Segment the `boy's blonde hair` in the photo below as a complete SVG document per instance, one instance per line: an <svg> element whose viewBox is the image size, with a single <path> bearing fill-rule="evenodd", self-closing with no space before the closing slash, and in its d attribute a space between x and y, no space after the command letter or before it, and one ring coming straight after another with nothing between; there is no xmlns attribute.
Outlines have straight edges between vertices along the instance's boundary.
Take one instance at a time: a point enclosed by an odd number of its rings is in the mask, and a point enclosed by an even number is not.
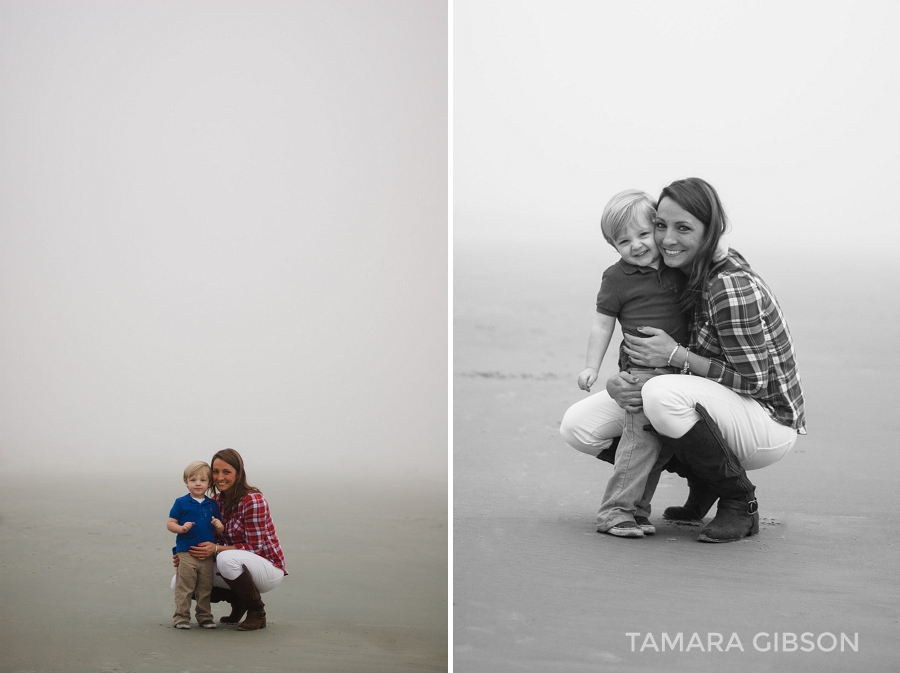
<svg viewBox="0 0 900 673"><path fill-rule="evenodd" d="M212 472L209 464L203 461L193 461L184 469L184 481L186 482L195 475L200 472L204 472L210 484L212 480Z"/></svg>
<svg viewBox="0 0 900 673"><path fill-rule="evenodd" d="M656 216L656 204L646 192L631 189L623 191L613 196L604 208L601 218L601 230L606 241L615 247L615 240L627 225L637 220L638 216L645 216L649 222Z"/></svg>

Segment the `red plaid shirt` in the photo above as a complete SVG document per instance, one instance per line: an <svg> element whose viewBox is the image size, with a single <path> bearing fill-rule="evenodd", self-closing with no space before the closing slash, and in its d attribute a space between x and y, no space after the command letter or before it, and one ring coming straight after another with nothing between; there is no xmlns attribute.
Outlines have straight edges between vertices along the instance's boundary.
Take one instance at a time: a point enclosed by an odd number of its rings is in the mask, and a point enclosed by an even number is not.
<svg viewBox="0 0 900 673"><path fill-rule="evenodd" d="M766 408L775 421L796 429L800 434L806 434L803 393L794 355L792 338L774 294L740 254L732 250L716 270L716 275L705 289L692 317L690 350L711 360L707 377L736 392L753 398Z"/></svg>
<svg viewBox="0 0 900 673"><path fill-rule="evenodd" d="M215 498L223 515L224 532L220 537L225 544L254 553L268 560L287 575L284 558L270 514L268 504L261 493L253 492L247 494L238 502L233 511L226 513L223 493L217 493Z"/></svg>

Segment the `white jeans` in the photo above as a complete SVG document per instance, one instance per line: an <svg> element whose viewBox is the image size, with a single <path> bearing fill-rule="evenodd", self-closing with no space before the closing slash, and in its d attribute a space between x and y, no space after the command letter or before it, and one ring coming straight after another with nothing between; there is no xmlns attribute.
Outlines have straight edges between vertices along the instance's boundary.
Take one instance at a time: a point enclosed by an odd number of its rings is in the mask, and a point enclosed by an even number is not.
<svg viewBox="0 0 900 673"><path fill-rule="evenodd" d="M215 572L212 586L223 588L230 588L223 578L232 580L242 575L244 565L250 573L253 580L260 593L265 593L273 589L280 583L284 576L284 572L266 559L251 552L242 550L227 550L219 553L215 558ZM174 576L171 586L174 592L176 578Z"/></svg>
<svg viewBox="0 0 900 673"><path fill-rule="evenodd" d="M656 431L662 435L673 438L680 438L701 419L695 408L696 404L702 404L716 422L730 448L746 470L760 469L776 462L785 456L795 444L797 431L773 420L762 406L751 398L738 394L719 384L701 377L678 375L661 375L648 380L642 387L643 411ZM595 456L610 445L612 438L621 434L626 413L604 390L575 403L566 413L559 431L568 443L580 451Z"/></svg>
<svg viewBox="0 0 900 673"><path fill-rule="evenodd" d="M717 424L728 446L746 470L760 469L781 460L793 447L797 438L797 431L772 419L765 408L752 398L738 394L720 384L701 377L677 375L662 375L647 381L642 390L644 412L656 431L667 437L678 438L687 433L701 418L694 406L701 404Z"/></svg>

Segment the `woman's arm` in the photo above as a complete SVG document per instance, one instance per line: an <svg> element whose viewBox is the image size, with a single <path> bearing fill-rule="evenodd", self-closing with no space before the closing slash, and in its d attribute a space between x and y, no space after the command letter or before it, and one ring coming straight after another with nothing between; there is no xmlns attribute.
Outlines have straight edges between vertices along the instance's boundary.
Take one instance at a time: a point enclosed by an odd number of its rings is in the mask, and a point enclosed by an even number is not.
<svg viewBox="0 0 900 673"><path fill-rule="evenodd" d="M722 275L714 280L710 288L708 308L710 319L708 325L699 327L697 338L698 348L713 350L717 344L721 354L713 354L708 360L709 364L704 376L740 394L756 396L767 388L771 363L766 334L765 314L762 305L769 300L759 290L758 286L745 275Z"/></svg>
<svg viewBox="0 0 900 673"><path fill-rule="evenodd" d="M581 389L589 392L592 385L596 382L601 362L608 348L615 326L616 318L597 311L594 317L587 348L586 367L579 377L578 384Z"/></svg>
<svg viewBox="0 0 900 673"><path fill-rule="evenodd" d="M264 497L259 493L249 493L237 506L233 514L229 516L229 530L238 531L232 544L228 545L210 542L205 542L190 548L190 555L196 558L202 560L223 551L236 549L250 551L259 555L263 548L263 542L270 537L271 520L267 503ZM239 519L237 527L233 525L235 518Z"/></svg>
<svg viewBox="0 0 900 673"><path fill-rule="evenodd" d="M241 539L234 539L234 548L253 552L259 554L269 536L271 521L267 502L261 493L248 493L240 503L236 516L240 516L242 533Z"/></svg>
<svg viewBox="0 0 900 673"><path fill-rule="evenodd" d="M638 329L653 336L642 339L625 334L625 351L636 365L648 367L674 366L692 374L708 378L740 394L755 396L767 387L770 362L766 338L764 317L761 305L763 298L753 283L744 275L725 275L714 280L709 293L708 311L709 323L698 326L694 341L698 344L698 350L714 354L710 357L689 351L684 347L679 345L664 331L648 327ZM689 366L684 368L685 358Z"/></svg>

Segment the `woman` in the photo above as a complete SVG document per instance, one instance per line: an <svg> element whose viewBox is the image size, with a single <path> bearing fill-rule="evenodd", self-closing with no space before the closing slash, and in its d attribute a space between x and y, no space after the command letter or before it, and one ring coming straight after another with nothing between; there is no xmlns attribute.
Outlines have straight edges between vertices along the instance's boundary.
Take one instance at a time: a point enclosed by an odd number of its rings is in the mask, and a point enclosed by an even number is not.
<svg viewBox="0 0 900 673"><path fill-rule="evenodd" d="M248 484L241 455L233 449L224 449L214 455L211 462L213 478L211 489L221 511L225 528L215 543L207 542L191 547L189 553L200 560L215 556L216 568L211 602L228 601L232 606L232 613L219 620L224 623L238 623L245 612L247 616L237 629L245 631L266 628L266 615L260 595L274 589L287 573L282 552L269 511L268 503L257 488Z"/></svg>
<svg viewBox="0 0 900 673"><path fill-rule="evenodd" d="M759 531L755 489L745 470L759 469L778 461L792 449L798 434L805 434L803 395L794 356L792 340L778 304L770 289L737 251L729 251L723 260L717 252L728 224L717 194L710 184L695 177L671 183L659 197L654 237L667 266L681 269L689 279L681 304L691 316L691 340L685 348L659 329L643 328L646 339L625 335L625 351L637 366L652 368L675 366L691 376L667 374L644 379L622 371L607 382L607 394L624 409L642 408L654 429L661 435L665 448L690 469L677 471L687 476L692 490L685 507L666 511L667 518L702 518L717 498L719 502L716 518L700 531L699 541L732 542ZM592 408L604 403L602 392L571 407L563 423L569 434L583 441L592 434Z"/></svg>

